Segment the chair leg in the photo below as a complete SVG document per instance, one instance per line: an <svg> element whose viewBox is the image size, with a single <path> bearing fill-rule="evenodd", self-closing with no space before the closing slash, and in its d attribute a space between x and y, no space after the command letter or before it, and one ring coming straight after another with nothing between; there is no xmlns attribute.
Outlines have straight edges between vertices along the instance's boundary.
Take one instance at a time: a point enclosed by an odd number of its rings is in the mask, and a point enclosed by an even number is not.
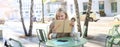
<svg viewBox="0 0 120 47"><path fill-rule="evenodd" d="M82 46L77 46L80 47L84 47L84 45L80 45Z"/></svg>
<svg viewBox="0 0 120 47"><path fill-rule="evenodd" d="M110 39L108 38L106 38L105 43L105 47L110 47L110 44L108 40Z"/></svg>
<svg viewBox="0 0 120 47"><path fill-rule="evenodd" d="M112 47L112 43L106 42L105 47Z"/></svg>
<svg viewBox="0 0 120 47"><path fill-rule="evenodd" d="M112 47L113 45L114 38L107 38L105 42L106 42L105 45L105 47ZM111 40L111 42L107 41L110 40Z"/></svg>
<svg viewBox="0 0 120 47"><path fill-rule="evenodd" d="M39 42L39 47L47 47L45 43L43 42Z"/></svg>
<svg viewBox="0 0 120 47"><path fill-rule="evenodd" d="M118 46L119 44L119 47L120 47L120 42L119 42Z"/></svg>
<svg viewBox="0 0 120 47"><path fill-rule="evenodd" d="M40 47L40 41L39 43L39 47Z"/></svg>
<svg viewBox="0 0 120 47"><path fill-rule="evenodd" d="M108 40L110 39L106 38L105 43L105 47L109 47L109 43Z"/></svg>
<svg viewBox="0 0 120 47"><path fill-rule="evenodd" d="M114 38L111 38L111 42L107 42L109 43L108 46L108 47L112 47L113 45Z"/></svg>
<svg viewBox="0 0 120 47"><path fill-rule="evenodd" d="M81 46L84 47L84 45Z"/></svg>
<svg viewBox="0 0 120 47"><path fill-rule="evenodd" d="M105 47L111 47L112 46L107 40L106 45Z"/></svg>

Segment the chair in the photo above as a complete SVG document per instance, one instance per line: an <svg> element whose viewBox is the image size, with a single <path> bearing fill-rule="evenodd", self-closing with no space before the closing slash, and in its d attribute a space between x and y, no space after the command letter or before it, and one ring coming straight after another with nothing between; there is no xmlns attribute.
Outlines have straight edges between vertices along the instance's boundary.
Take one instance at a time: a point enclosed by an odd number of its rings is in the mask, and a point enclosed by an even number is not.
<svg viewBox="0 0 120 47"><path fill-rule="evenodd" d="M85 38L86 30L85 32L86 26L83 26L83 31L81 37L81 38ZM80 46L83 47L84 47L84 45Z"/></svg>
<svg viewBox="0 0 120 47"><path fill-rule="evenodd" d="M46 35L45 30L41 29L36 29L37 34L39 41L39 47L41 46L41 44L46 44L44 43L48 40L47 39ZM44 45L44 46L45 46L46 45Z"/></svg>
<svg viewBox="0 0 120 47"><path fill-rule="evenodd" d="M86 30L86 26L83 26L83 31L81 37L82 38L84 38L86 33L85 28Z"/></svg>
<svg viewBox="0 0 120 47"><path fill-rule="evenodd" d="M119 25L114 25L112 29L110 29L107 37L106 36L106 41L105 46L108 47L112 47L114 43L115 44L118 45L120 47L120 32L119 34L118 29Z"/></svg>
<svg viewBox="0 0 120 47"><path fill-rule="evenodd" d="M7 47L23 47L23 45L21 44L22 43L17 40L11 38L10 37L8 41L5 41L4 45Z"/></svg>

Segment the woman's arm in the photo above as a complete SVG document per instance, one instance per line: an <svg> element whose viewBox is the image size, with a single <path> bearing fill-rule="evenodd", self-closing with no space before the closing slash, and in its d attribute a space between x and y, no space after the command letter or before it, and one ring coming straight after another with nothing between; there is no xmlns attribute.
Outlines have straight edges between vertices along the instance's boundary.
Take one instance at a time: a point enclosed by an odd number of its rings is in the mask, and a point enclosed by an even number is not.
<svg viewBox="0 0 120 47"><path fill-rule="evenodd" d="M52 33L52 29L54 28L54 23L53 21L50 25L48 35L48 39L52 39L51 38L50 34Z"/></svg>

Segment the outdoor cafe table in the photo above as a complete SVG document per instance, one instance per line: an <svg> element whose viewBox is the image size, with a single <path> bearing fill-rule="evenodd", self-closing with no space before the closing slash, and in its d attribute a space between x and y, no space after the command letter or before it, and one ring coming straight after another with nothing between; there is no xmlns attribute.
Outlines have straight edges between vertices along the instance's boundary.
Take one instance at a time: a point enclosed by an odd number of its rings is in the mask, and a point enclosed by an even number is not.
<svg viewBox="0 0 120 47"><path fill-rule="evenodd" d="M74 41L72 37L62 37L64 38L60 38L49 40L46 42L47 47L73 47L82 46L83 47L83 45L88 41L84 38L80 38L80 40L79 41L75 40ZM69 40L66 42L60 42L57 40Z"/></svg>

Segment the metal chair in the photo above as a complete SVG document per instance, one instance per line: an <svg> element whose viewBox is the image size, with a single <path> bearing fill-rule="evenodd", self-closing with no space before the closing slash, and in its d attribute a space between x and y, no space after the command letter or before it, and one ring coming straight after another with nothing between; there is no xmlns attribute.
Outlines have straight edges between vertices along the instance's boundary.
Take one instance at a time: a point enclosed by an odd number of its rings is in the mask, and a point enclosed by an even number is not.
<svg viewBox="0 0 120 47"><path fill-rule="evenodd" d="M8 41L5 41L4 45L7 47L23 47L23 45L21 44L22 43L17 40L11 38L10 37Z"/></svg>
<svg viewBox="0 0 120 47"><path fill-rule="evenodd" d="M47 39L46 35L45 30L41 29L36 29L37 34L39 41L39 47L43 44L44 44L44 47L46 47L45 44L47 40Z"/></svg>
<svg viewBox="0 0 120 47"><path fill-rule="evenodd" d="M106 36L106 40L105 47L112 47L114 43L115 44L118 45L120 47L120 32L119 34L118 29L119 25L114 25L112 29L110 29L107 37Z"/></svg>
<svg viewBox="0 0 120 47"><path fill-rule="evenodd" d="M86 26L83 26L83 31L81 37L82 38L84 38L86 33L85 28L86 30Z"/></svg>
<svg viewBox="0 0 120 47"><path fill-rule="evenodd" d="M86 26L83 26L83 31L81 37L82 38L86 37L85 36L86 31L85 33ZM84 45L80 46L83 47L84 47Z"/></svg>

